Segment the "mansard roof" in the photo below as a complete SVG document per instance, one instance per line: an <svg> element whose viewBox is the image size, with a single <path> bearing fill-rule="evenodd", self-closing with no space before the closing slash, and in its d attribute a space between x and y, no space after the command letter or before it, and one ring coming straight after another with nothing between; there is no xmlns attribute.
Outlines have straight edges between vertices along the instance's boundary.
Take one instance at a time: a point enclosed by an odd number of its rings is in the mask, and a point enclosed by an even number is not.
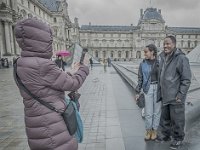
<svg viewBox="0 0 200 150"><path fill-rule="evenodd" d="M98 25L82 25L81 28L81 30L85 30L100 31L130 31L135 30L138 28L135 26L112 26Z"/></svg>
<svg viewBox="0 0 200 150"><path fill-rule="evenodd" d="M53 12L57 12L59 8L60 1L56 0L38 0L42 5L48 9Z"/></svg>
<svg viewBox="0 0 200 150"><path fill-rule="evenodd" d="M165 22L161 14L161 10L157 10L157 8L148 8L144 11L144 15L142 11L142 13L139 20L138 24L141 24L142 22L151 21L153 20L154 22L155 20L161 22L161 23L165 23Z"/></svg>
<svg viewBox="0 0 200 150"><path fill-rule="evenodd" d="M178 34L200 34L200 28L188 27L167 27L167 30L171 31Z"/></svg>

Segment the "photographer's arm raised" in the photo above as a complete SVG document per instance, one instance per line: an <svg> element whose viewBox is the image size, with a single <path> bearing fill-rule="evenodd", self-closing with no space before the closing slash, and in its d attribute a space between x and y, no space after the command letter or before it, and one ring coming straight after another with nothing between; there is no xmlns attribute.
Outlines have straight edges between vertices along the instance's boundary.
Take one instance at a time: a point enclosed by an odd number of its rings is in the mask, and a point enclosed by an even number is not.
<svg viewBox="0 0 200 150"><path fill-rule="evenodd" d="M84 65L80 65L79 69L73 75L69 75L69 74L65 72L60 70L52 61L52 63L46 62L49 64L44 65L44 67L41 66L40 71L40 73L42 77L42 81L44 85L60 91L75 91L79 89L85 80L87 76L89 73L89 69L88 67Z"/></svg>

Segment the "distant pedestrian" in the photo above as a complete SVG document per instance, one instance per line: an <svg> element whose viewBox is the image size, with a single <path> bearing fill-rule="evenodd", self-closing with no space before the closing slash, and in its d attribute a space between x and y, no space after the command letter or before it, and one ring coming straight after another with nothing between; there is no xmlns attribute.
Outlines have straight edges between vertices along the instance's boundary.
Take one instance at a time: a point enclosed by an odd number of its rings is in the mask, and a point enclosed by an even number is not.
<svg viewBox="0 0 200 150"><path fill-rule="evenodd" d="M4 67L9 68L9 63L8 58L4 58L4 64L3 62Z"/></svg>
<svg viewBox="0 0 200 150"><path fill-rule="evenodd" d="M5 62L4 58L1 58L1 62L2 68L6 67L4 66Z"/></svg>
<svg viewBox="0 0 200 150"><path fill-rule="evenodd" d="M0 68L3 68L3 58L1 58L0 61Z"/></svg>
<svg viewBox="0 0 200 150"><path fill-rule="evenodd" d="M185 105L186 95L188 91L191 81L191 72L189 62L187 58L184 53L180 49L176 48L176 38L173 36L167 36L164 40L164 51L160 55L159 77L158 92L158 101L162 101L162 109L160 125L161 127L162 136L160 135L157 139L157 141L170 141L172 135L173 140L170 146L171 149L177 149L181 145L185 135L184 131L185 123Z"/></svg>
<svg viewBox="0 0 200 150"><path fill-rule="evenodd" d="M107 63L106 59L103 59L103 62L104 72L107 72Z"/></svg>
<svg viewBox="0 0 200 150"><path fill-rule="evenodd" d="M93 62L92 57L89 59L91 70L93 69Z"/></svg>
<svg viewBox="0 0 200 150"><path fill-rule="evenodd" d="M107 60L108 66L109 68L111 65L111 58L109 56Z"/></svg>
<svg viewBox="0 0 200 150"><path fill-rule="evenodd" d="M161 110L161 103L157 103L157 93L158 73L158 62L156 58L157 58L157 49L155 45L151 44L149 45L147 45L144 50L144 54L145 58L140 64L138 72L138 84L136 88L136 91L137 93L144 92L145 100L145 109L144 107L145 113L145 126L146 130L144 139L147 141L148 140L155 140L157 137L157 130L159 125ZM136 95L136 100L138 99L139 95Z"/></svg>
<svg viewBox="0 0 200 150"><path fill-rule="evenodd" d="M64 71L65 71L66 61L65 63L61 55L58 55L56 60L55 61L56 65Z"/></svg>
<svg viewBox="0 0 200 150"><path fill-rule="evenodd" d="M30 18L18 22L15 27L15 31L16 39L21 49L21 57L16 60L18 61L14 63L17 67L17 74L25 86L32 94L53 106L62 113L66 110L67 107L65 103L65 91L75 91L79 89L85 80L89 73L89 69L86 65L90 64L88 59L88 64L78 64L76 66L77 71L73 75L69 75L65 72L60 70L58 66L54 62L50 61L53 54L53 49L52 45L53 39L52 32L49 26L45 23L35 18ZM24 106L26 134L28 139L28 143L31 150L78 150L78 145L76 139L70 135L66 125L63 118L61 114L54 111L39 102L31 96L18 86L22 97Z"/></svg>

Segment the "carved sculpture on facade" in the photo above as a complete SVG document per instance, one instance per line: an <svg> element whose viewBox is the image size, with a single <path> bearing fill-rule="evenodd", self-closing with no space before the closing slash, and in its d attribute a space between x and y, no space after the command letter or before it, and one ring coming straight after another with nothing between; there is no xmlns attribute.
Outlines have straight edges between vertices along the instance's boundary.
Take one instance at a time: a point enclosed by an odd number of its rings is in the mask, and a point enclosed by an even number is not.
<svg viewBox="0 0 200 150"><path fill-rule="evenodd" d="M72 43L70 43L71 33L71 29L73 26L71 21L68 15L68 5L66 1L67 0L25 0L21 1L15 0L10 1L4 0L0 0L0 58L4 57L8 57L11 61L13 56L19 55L21 50L20 49L16 43L15 37L13 35L14 30L14 26L19 19L21 19L35 17L45 22L51 26L53 30L53 45L54 51L62 49L66 49L71 46ZM76 37L79 39L78 35Z"/></svg>

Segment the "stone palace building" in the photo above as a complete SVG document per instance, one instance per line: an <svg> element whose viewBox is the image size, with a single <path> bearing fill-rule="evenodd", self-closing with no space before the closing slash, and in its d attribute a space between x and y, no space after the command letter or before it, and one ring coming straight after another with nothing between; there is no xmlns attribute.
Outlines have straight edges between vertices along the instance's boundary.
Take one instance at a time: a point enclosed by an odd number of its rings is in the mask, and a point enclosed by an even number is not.
<svg viewBox="0 0 200 150"><path fill-rule="evenodd" d="M144 12L142 8L140 11L140 18L138 22L137 26L129 25L131 26L104 26L92 25L90 22L89 25L82 25L80 30L80 34L81 46L89 48L90 52L95 58L102 59L110 57L110 59L127 61L132 60L135 58L143 58L143 50L146 45L153 43L157 46L159 51L161 51L163 46L163 39L168 35L175 35L177 39L177 47L181 48L185 53L188 53L198 45L200 45L200 28L180 27L170 27L166 26L165 21L162 16L161 10L154 8L147 8Z"/></svg>
<svg viewBox="0 0 200 150"><path fill-rule="evenodd" d="M0 58L7 57L11 62L13 56L18 56L20 53L20 49L17 44L14 35L14 26L18 20L31 17L35 17L49 24L53 30L53 44L54 54L58 50L62 50L67 49L74 43L79 43L79 26L77 17L74 19L74 23L72 23L69 17L68 12L68 5L66 0L0 0Z"/></svg>
<svg viewBox="0 0 200 150"><path fill-rule="evenodd" d="M186 53L188 53L198 45L200 45L200 28L178 27L169 27L166 25L161 13L161 9L152 8L148 8L144 11L140 9L140 18L137 25L123 26L101 26L89 24L90 25L83 25L79 28L78 18L75 18L73 24L68 15L68 3L64 0L0 0L0 58L7 57L11 61L13 56L18 56L21 50L16 42L14 35L14 27L17 21L24 18L35 17L49 24L53 30L53 45L54 53L59 50L67 49L75 43L81 44L82 47L87 47L93 56L98 59L102 59L110 57L111 59L127 61L143 57L143 49L147 44L154 43L160 51L162 50L163 40L166 35L175 35L177 39L177 47L181 48Z"/></svg>

